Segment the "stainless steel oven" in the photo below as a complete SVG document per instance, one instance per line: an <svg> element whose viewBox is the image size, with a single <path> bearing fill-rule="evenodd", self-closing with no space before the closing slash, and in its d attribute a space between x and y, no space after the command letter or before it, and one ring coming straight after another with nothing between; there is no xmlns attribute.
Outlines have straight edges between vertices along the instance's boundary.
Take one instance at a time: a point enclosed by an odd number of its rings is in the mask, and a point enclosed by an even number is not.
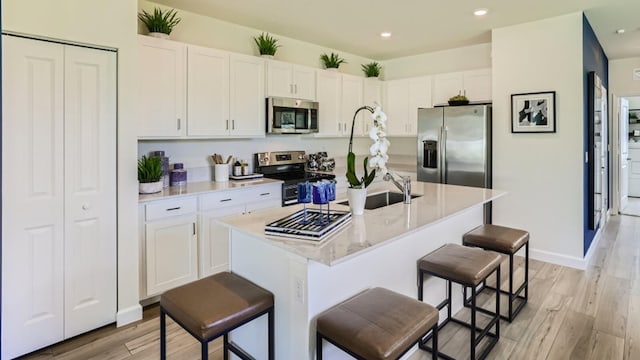
<svg viewBox="0 0 640 360"><path fill-rule="evenodd" d="M309 172L305 171L306 160L304 151L283 151L279 152L266 152L254 154L254 169L258 172L264 174L265 177L284 181L282 188L282 206L297 204L297 183L307 181L313 182L325 179L335 179L335 175L326 173L314 172Z"/></svg>

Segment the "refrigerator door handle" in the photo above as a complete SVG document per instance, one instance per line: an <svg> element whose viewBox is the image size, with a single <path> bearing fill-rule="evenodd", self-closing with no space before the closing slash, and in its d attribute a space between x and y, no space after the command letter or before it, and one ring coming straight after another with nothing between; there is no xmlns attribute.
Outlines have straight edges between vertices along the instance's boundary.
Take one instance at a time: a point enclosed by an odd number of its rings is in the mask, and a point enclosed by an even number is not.
<svg viewBox="0 0 640 360"><path fill-rule="evenodd" d="M440 173L441 183L447 184L447 167L446 156L447 156L446 152L447 130L448 130L446 126L441 126L441 132L440 151L441 155L440 159L441 163L440 168L441 175Z"/></svg>

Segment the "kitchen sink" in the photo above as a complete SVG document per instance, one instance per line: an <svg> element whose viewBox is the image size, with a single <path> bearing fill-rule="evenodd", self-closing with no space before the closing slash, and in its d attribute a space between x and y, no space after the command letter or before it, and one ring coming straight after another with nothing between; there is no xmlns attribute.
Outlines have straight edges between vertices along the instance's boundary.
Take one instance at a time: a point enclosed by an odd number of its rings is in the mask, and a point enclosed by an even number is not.
<svg viewBox="0 0 640 360"><path fill-rule="evenodd" d="M383 192L381 193L372 194L367 196L364 208L369 210L376 209L398 203L404 201L404 196L402 193L394 192ZM344 205L349 205L348 201L342 201L337 204ZM411 195L411 199L416 198L422 195Z"/></svg>

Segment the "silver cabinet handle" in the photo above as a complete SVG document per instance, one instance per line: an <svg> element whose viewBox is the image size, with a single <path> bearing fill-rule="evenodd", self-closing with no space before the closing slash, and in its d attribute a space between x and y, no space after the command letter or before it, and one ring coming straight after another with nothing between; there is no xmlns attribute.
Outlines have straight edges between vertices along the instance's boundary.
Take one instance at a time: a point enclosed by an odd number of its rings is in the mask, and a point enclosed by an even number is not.
<svg viewBox="0 0 640 360"><path fill-rule="evenodd" d="M264 193L261 193L260 196L266 196L271 194L268 192Z"/></svg>
<svg viewBox="0 0 640 360"><path fill-rule="evenodd" d="M232 198L226 198L228 199L223 199L219 201L221 202L227 202L232 200Z"/></svg>
<svg viewBox="0 0 640 360"><path fill-rule="evenodd" d="M340 133L342 130L342 123L339 122L338 125L338 129Z"/></svg>
<svg viewBox="0 0 640 360"><path fill-rule="evenodd" d="M181 128L181 120L179 117L177 120L177 130L180 130Z"/></svg>
<svg viewBox="0 0 640 360"><path fill-rule="evenodd" d="M179 205L178 207L168 208L167 207L166 211L173 211L181 209L181 208Z"/></svg>
<svg viewBox="0 0 640 360"><path fill-rule="evenodd" d="M297 84L294 84L294 93L297 94Z"/></svg>
<svg viewBox="0 0 640 360"><path fill-rule="evenodd" d="M226 123L226 130L229 130L229 121L227 118Z"/></svg>
<svg viewBox="0 0 640 360"><path fill-rule="evenodd" d="M232 120L232 130L235 130L235 120Z"/></svg>

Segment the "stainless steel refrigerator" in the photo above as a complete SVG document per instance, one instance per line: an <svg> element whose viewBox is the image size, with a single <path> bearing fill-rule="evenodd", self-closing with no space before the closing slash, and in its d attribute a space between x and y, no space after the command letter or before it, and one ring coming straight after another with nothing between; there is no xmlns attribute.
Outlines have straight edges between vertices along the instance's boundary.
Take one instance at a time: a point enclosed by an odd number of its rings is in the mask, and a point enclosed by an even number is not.
<svg viewBox="0 0 640 360"><path fill-rule="evenodd" d="M417 160L417 181L441 183L488 188L492 187L491 135L492 119L491 114L492 110L491 105L467 105L418 109ZM485 220L488 224L491 220L490 207L485 207Z"/></svg>

